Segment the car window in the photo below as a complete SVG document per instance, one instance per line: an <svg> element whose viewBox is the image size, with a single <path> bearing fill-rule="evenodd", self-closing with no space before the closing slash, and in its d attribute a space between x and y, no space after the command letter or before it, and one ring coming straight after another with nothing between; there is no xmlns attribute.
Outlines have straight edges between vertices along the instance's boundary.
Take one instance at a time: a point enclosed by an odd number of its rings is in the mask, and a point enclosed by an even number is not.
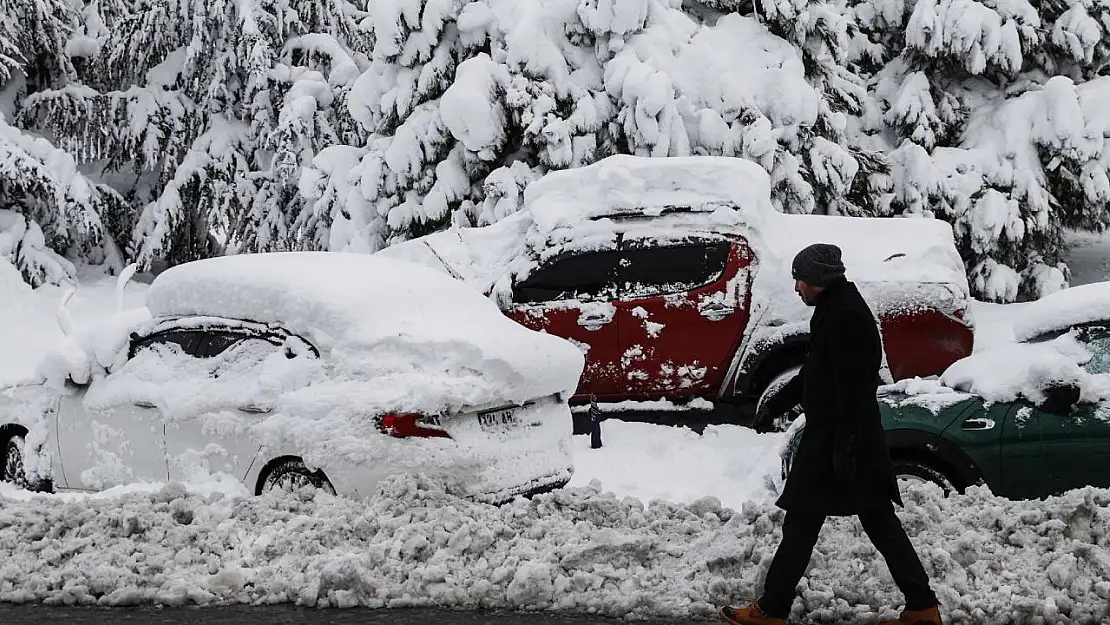
<svg viewBox="0 0 1110 625"><path fill-rule="evenodd" d="M660 247L636 247L624 251L620 276L622 300L685 292L715 282L724 272L730 246L727 242L713 242Z"/></svg>
<svg viewBox="0 0 1110 625"><path fill-rule="evenodd" d="M219 353L212 355L211 376L220 377L230 373L245 374L261 364L273 354L284 351L283 347L263 338L239 336L237 341L225 346Z"/></svg>
<svg viewBox="0 0 1110 625"><path fill-rule="evenodd" d="M1079 332L1079 339L1092 357L1082 366L1089 374L1103 374L1110 373L1110 328L1099 325L1082 328Z"/></svg>
<svg viewBox="0 0 1110 625"><path fill-rule="evenodd" d="M199 352L205 340L204 332L199 330L182 330L178 329L159 332L149 336L140 338L132 342L130 349L129 358L132 358L142 350L158 347L170 347L192 357L199 357Z"/></svg>
<svg viewBox="0 0 1110 625"><path fill-rule="evenodd" d="M616 284L618 263L620 259L620 253L614 250L586 253L563 257L540 268L515 286L513 292L513 301L517 303L528 303L580 299L602 300L607 301L617 298Z"/></svg>

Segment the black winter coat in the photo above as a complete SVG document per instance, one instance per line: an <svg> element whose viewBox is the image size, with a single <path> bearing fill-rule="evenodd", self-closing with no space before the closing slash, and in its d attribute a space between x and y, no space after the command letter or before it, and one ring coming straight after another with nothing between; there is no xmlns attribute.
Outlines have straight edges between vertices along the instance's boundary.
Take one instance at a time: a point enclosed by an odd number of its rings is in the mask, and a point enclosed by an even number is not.
<svg viewBox="0 0 1110 625"><path fill-rule="evenodd" d="M882 425L876 395L882 358L882 342L872 312L853 283L843 279L827 287L820 295L811 320L810 337L805 363L801 371L778 396L774 409L780 412L800 402L806 416L806 425L782 494L776 504L782 509L808 514L847 516L890 505L892 501L902 505Z"/></svg>

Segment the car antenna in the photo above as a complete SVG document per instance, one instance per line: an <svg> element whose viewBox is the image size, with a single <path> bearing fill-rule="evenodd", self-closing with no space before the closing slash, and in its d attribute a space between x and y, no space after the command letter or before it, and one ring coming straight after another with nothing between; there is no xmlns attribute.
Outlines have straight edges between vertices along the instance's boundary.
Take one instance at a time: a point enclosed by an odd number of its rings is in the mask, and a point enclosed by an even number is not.
<svg viewBox="0 0 1110 625"><path fill-rule="evenodd" d="M431 245L427 240L422 240L422 242L428 249L455 279L464 282L466 281L456 270L443 259Z"/></svg>

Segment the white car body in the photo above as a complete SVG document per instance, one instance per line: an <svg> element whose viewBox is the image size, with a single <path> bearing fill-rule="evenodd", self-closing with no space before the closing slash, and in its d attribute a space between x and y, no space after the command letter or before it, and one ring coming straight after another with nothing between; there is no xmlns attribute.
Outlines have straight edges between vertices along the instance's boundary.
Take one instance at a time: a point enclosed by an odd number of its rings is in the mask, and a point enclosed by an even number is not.
<svg viewBox="0 0 1110 625"><path fill-rule="evenodd" d="M31 483L60 490L98 490L139 482L193 482L226 475L242 480L249 491L260 493L269 470L289 458L301 459L310 470L320 469L337 493L357 497L372 496L380 479L396 473L422 473L446 479L461 495L493 503L562 486L572 475L570 394L584 365L580 351L567 341L523 328L503 316L491 302L457 281L408 263L360 255L317 253L288 253L226 257L185 264L161 274L150 287L146 312L69 338L43 361L41 382L0 392L0 447L14 434L24 436L24 469ZM433 436L396 437L386 414Z"/></svg>

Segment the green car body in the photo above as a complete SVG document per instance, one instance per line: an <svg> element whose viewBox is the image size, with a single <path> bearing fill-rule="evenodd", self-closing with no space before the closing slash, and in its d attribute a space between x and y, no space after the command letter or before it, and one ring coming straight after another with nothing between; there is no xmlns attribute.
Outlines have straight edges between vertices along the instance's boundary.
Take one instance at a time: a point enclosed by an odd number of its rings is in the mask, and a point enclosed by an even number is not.
<svg viewBox="0 0 1110 625"><path fill-rule="evenodd" d="M891 456L906 470L907 460L914 460L944 475L958 491L971 484L986 483L995 494L1013 499L1041 498L1085 486L1110 487L1110 404L1077 404L1065 415L1054 414L1023 401L985 405L982 399L973 396L935 412L929 408L914 404L911 397L891 395L879 401Z"/></svg>
<svg viewBox="0 0 1110 625"><path fill-rule="evenodd" d="M1036 499L1087 486L1110 488L1110 398L1094 403L1077 403L1078 390L1070 389L1073 396L1055 404L1061 408L1042 407L1025 400L989 403L977 395L956 392L927 399L899 392L879 395L879 404L890 453L899 478L932 481L948 491L961 491L969 485L986 484L995 494L1012 499ZM1110 323L1078 328L1086 347L1096 356L1082 366L1091 373L1110 373ZM784 480L805 425L797 423L789 429L788 441L782 453Z"/></svg>

